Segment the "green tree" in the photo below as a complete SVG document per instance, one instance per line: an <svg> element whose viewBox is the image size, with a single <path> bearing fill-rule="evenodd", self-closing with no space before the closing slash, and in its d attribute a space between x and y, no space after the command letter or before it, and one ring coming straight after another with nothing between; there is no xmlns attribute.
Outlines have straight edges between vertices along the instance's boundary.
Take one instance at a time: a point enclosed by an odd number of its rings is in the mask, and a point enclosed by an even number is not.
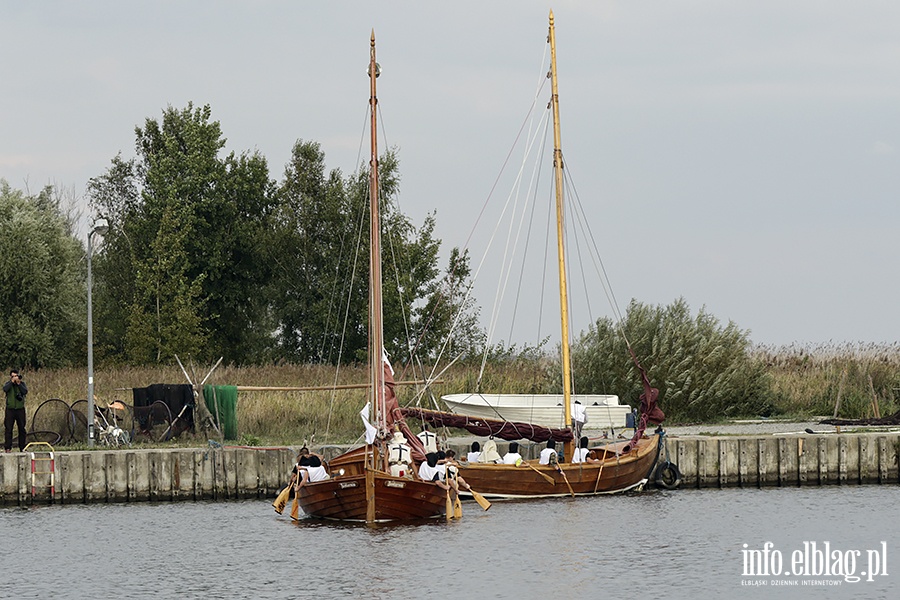
<svg viewBox="0 0 900 600"><path fill-rule="evenodd" d="M273 359L300 362L356 361L365 359L367 343L368 227L368 176L363 170L345 179L337 169L326 174L324 154L317 143L298 140L280 186L270 180L265 159L257 154L223 155L225 141L219 123L211 120L210 107L196 108L189 104L185 110L166 109L160 122L150 118L135 131L137 155L131 160L116 156L107 171L89 182L89 195L96 212L110 221L110 229L96 262L97 357L143 362L164 361L177 352L208 358L221 354L230 362L257 362ZM382 156L380 174L382 209L385 338L388 351L397 358L408 354L408 338L417 329L415 308L426 300L438 273L434 214L417 227L396 206L400 167L394 152Z"/></svg>
<svg viewBox="0 0 900 600"><path fill-rule="evenodd" d="M469 357L477 355L483 348L486 338L486 334L479 324L479 308L471 294L471 270L468 251L462 252L457 248L452 248L448 266L443 277L429 285L427 291L427 303L416 309L417 337L416 344L422 354L433 360L443 353L444 358Z"/></svg>
<svg viewBox="0 0 900 600"><path fill-rule="evenodd" d="M186 233L179 225L181 219L176 205L166 206L156 237L152 242L150 255L137 264L135 286L138 294L133 298L126 333L126 350L131 361L138 363L157 362L174 354L197 355L203 350L208 335L203 328L205 299L201 298L203 275L193 279L188 276L190 265L185 251Z"/></svg>
<svg viewBox="0 0 900 600"><path fill-rule="evenodd" d="M85 250L74 235L74 218L61 207L60 195L50 185L36 195L27 195L11 188L5 180L0 179L0 331L4 332L4 344L0 345L0 363L12 367L30 367L57 366L83 362L86 349L85 340L86 316L83 262Z"/></svg>
<svg viewBox="0 0 900 600"><path fill-rule="evenodd" d="M368 331L368 174L363 170L345 179L337 169L325 175L325 157L318 143L299 140L295 145L278 194L280 204L275 216L276 236L270 245L275 273L272 313L278 325L278 354L281 359L304 362L362 361L366 359ZM423 300L437 273L438 241L433 237L434 216L427 217L420 228L398 210L395 198L399 188L399 164L395 153L388 152L380 159L384 325L386 347L395 361L408 355L415 305Z"/></svg>
<svg viewBox="0 0 900 600"><path fill-rule="evenodd" d="M344 185L340 171L335 170L325 177L325 157L318 143L298 140L293 147L291 159L285 169L284 178L277 192L278 203L273 218L274 229L269 246L269 262L273 269L271 311L273 319L279 326L276 341L278 358L291 361L329 361L338 351L341 316L339 306L346 290L336 287L341 280L341 266L349 249L346 221L349 209L345 196Z"/></svg>
<svg viewBox="0 0 900 600"><path fill-rule="evenodd" d="M582 333L572 349L575 388L581 393L615 393L635 406L641 391L640 378L627 350L622 333L628 338L636 355L646 370L652 384L660 390L659 404L671 419L712 420L735 416L767 414L772 411L773 393L772 382L762 363L752 358L748 332L741 330L733 321L724 326L702 308L694 318L685 300L680 299L667 307L646 305L633 301L629 306L620 332L612 320L601 317L587 332Z"/></svg>
<svg viewBox="0 0 900 600"><path fill-rule="evenodd" d="M89 194L96 212L109 220L111 229L98 261L98 308L105 326L98 328L98 346L108 355L123 355L136 362L168 360L172 354L183 353L209 358L222 354L230 362L257 361L266 354L270 331L264 326L267 304L263 291L271 276L265 258L265 240L274 206L274 184L269 180L267 162L258 153L220 156L226 143L219 123L211 120L211 107L194 108L190 102L184 110L166 109L160 122L149 118L135 131L137 156L128 162L116 156L107 172L89 182Z"/></svg>

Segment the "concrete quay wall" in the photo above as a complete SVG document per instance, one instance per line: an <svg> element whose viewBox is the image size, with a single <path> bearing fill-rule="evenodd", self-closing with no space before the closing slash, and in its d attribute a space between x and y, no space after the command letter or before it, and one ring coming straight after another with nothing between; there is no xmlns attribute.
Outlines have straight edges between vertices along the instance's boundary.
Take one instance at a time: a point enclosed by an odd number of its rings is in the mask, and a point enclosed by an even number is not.
<svg viewBox="0 0 900 600"><path fill-rule="evenodd" d="M0 504L69 503L213 500L273 497L284 486L295 459L295 448L226 447L222 448L132 449L54 452L54 486L51 494L48 456L38 452L33 471L30 453L0 454ZM683 477L681 486L691 488L879 484L900 483L900 433L842 434L667 437L661 457L677 464ZM523 444L521 450L525 457L537 457L541 445ZM318 449L329 458L346 449L338 445ZM451 442L451 446L462 456L468 449L468 445Z"/></svg>
<svg viewBox="0 0 900 600"><path fill-rule="evenodd" d="M198 500L217 500L274 496L284 486L295 459L295 452L289 448L225 448L214 449L132 449L54 452L54 467L52 495L48 453L36 453L34 467L30 453L0 454L0 504L124 502Z"/></svg>
<svg viewBox="0 0 900 600"><path fill-rule="evenodd" d="M697 488L744 486L796 486L846 484L883 484L900 482L898 459L900 455L900 433L878 433L739 436L714 436L668 437L661 459L666 457L677 465L683 476L682 486Z"/></svg>

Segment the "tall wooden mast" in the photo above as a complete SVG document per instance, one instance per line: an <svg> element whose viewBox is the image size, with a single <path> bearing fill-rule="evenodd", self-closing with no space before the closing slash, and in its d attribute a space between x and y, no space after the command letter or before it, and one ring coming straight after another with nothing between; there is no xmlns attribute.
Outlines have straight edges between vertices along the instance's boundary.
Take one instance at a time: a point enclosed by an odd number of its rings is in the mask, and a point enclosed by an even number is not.
<svg viewBox="0 0 900 600"><path fill-rule="evenodd" d="M380 73L376 60L374 28L371 33L369 75L370 81L371 149L369 188L370 219L369 310L369 338L368 359L370 371L370 388L372 392L370 399L376 418L379 434L383 434L387 428L387 420L385 402L383 355L383 323L381 259L377 138L377 108L376 79ZM374 471L378 465L377 451L374 451L367 472L367 523L375 522Z"/></svg>
<svg viewBox="0 0 900 600"><path fill-rule="evenodd" d="M371 34L369 75L370 79L371 147L369 188L370 222L369 337L368 359L370 366L371 387L373 391L372 404L375 410L380 431L384 432L387 428L387 421L384 408L384 374L382 362L383 342L383 324L381 254L380 239L379 192L377 139L377 108L376 79L379 73L379 68L376 62L374 29Z"/></svg>
<svg viewBox="0 0 900 600"><path fill-rule="evenodd" d="M554 131L554 147L553 160L555 179L559 281L560 299L562 368L565 423L571 427L571 364L569 342L568 306L564 238L564 202L563 161L562 157L557 77L554 15L551 9L549 16L549 40L551 53L551 85L552 91L551 102ZM573 444L567 441L564 445L564 453L566 461L571 461L574 450Z"/></svg>

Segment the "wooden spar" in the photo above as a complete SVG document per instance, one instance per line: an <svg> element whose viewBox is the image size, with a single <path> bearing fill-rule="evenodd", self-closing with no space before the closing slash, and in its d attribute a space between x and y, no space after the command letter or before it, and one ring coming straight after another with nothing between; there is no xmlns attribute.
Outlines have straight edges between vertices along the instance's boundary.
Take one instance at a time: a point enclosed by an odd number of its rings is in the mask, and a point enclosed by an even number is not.
<svg viewBox="0 0 900 600"><path fill-rule="evenodd" d="M195 422L199 423L202 431L209 432L210 429L215 431L219 440L223 439L223 435L211 413L206 406L203 400L203 391L202 384L198 385L194 383L196 376L193 380L188 374L179 357L175 355L176 360L185 376L192 388L195 399ZM218 365L221 359L210 371L210 374Z"/></svg>
<svg viewBox="0 0 900 600"><path fill-rule="evenodd" d="M366 523L374 523L376 520L377 511L375 489L375 470L373 466L377 461L377 446L368 446L371 450L371 461L367 463L365 470L365 487L366 509Z"/></svg>
<svg viewBox="0 0 900 600"><path fill-rule="evenodd" d="M382 363L383 345L380 233L377 139L377 106L376 79L378 75L378 66L376 60L374 28L371 34L369 76L370 80L371 146L369 193L370 209L370 262L369 285L369 340L368 357L370 372L370 387L372 391L372 405L376 415L378 431L384 435L387 428L387 418L385 406L384 371ZM372 452L372 461L368 464L366 472L366 499L367 503L366 522L371 523L375 522L377 508L375 504L374 471L378 465L377 452Z"/></svg>
<svg viewBox="0 0 900 600"><path fill-rule="evenodd" d="M269 391L298 391L296 392L313 391L347 390L354 389L368 389L369 383L363 384L348 384L316 386L236 386L237 390L246 392ZM394 386L399 386L422 385L427 386L444 383L444 379L430 380L416 380L398 381L394 382ZM115 391L126 391L134 389L129 387L114 388Z"/></svg>
<svg viewBox="0 0 900 600"><path fill-rule="evenodd" d="M304 386L300 387L284 386L236 386L238 391L322 391L339 390L362 389L368 389L371 384L365 383L363 384L349 384L318 386ZM430 385L444 383L444 380L422 381L398 381L394 383L395 386ZM131 389L129 388L116 388L119 389Z"/></svg>
<svg viewBox="0 0 900 600"><path fill-rule="evenodd" d="M551 81L552 93L551 98L554 132L554 146L553 161L555 177L559 282L560 293L561 341L564 417L566 426L571 426L571 370L569 340L568 305L564 240L564 218L563 173L557 77L554 15L551 9L549 16L549 39L551 54ZM563 450L566 462L570 462L575 451L572 442L564 442Z"/></svg>
<svg viewBox="0 0 900 600"><path fill-rule="evenodd" d="M376 82L379 68L376 61L375 36L373 28L371 35L369 76L370 80L370 120L371 124L370 137L371 149L369 191L370 217L370 266L369 289L369 349L368 353L371 387L373 391L373 400L372 405L376 412L377 421L382 432L387 429L387 418L384 408L384 374L382 362L383 350L381 250L380 252L380 220L377 139L377 105Z"/></svg>
<svg viewBox="0 0 900 600"><path fill-rule="evenodd" d="M373 407L375 418L369 420L377 429L376 441L330 459L331 478L302 485L298 493L304 512L315 517L344 520L364 521L368 524L382 521L409 520L439 517L445 511L445 492L439 485L433 482L393 475L387 469L389 456L385 441L389 434L385 384L382 311L382 276L381 267L377 138L377 110L376 79L380 73L376 59L374 29L371 36L369 73L370 83L371 154L369 182L370 226L369 338L368 352L370 392L368 398Z"/></svg>
<svg viewBox="0 0 900 600"><path fill-rule="evenodd" d="M201 386L204 385L209 378L215 370L221 363L223 359L222 355L220 357L213 367L211 368L200 384Z"/></svg>

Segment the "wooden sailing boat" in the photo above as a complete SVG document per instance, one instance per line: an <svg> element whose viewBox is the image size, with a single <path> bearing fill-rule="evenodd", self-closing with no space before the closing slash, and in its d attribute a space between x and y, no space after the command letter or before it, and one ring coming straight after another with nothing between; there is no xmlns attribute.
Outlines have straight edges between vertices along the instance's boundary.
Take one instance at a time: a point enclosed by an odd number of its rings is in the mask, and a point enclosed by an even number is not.
<svg viewBox="0 0 900 600"><path fill-rule="evenodd" d="M552 439L564 443L565 462L552 466L526 462L518 466L501 464L463 463L460 473L471 486L487 497L533 497L606 494L641 488L647 481L656 463L661 446L662 433L644 436L648 421L661 422L665 417L656 405L657 390L651 388L648 378L632 353L632 357L641 373L644 393L641 397L641 416L632 439L592 449L597 462L570 463L574 453L572 432L567 428L571 422L572 395L564 234L563 169L559 115L554 18L551 10L549 17L549 41L551 53L551 101L554 135L553 161L555 176L558 265L561 318L561 352L563 391L561 402L564 413L563 429L551 429L533 423L520 423L413 408L405 409L407 416L418 418L435 426L462 427L477 435L493 435L507 440L524 439L540 442Z"/></svg>
<svg viewBox="0 0 900 600"><path fill-rule="evenodd" d="M376 81L380 68L375 61L375 38L373 30L371 37L369 66L371 129L370 191L369 334L368 360L370 369L370 406L374 407L374 435L368 436L366 445L336 457L329 462L331 479L304 484L298 491L299 506L310 516L337 520L375 522L434 518L444 515L448 493L435 483L391 475L387 462L386 443L395 429L403 432L416 457L423 458L424 454L418 439L410 433L400 412L393 391L394 381L383 351L382 296L377 138L377 106Z"/></svg>

